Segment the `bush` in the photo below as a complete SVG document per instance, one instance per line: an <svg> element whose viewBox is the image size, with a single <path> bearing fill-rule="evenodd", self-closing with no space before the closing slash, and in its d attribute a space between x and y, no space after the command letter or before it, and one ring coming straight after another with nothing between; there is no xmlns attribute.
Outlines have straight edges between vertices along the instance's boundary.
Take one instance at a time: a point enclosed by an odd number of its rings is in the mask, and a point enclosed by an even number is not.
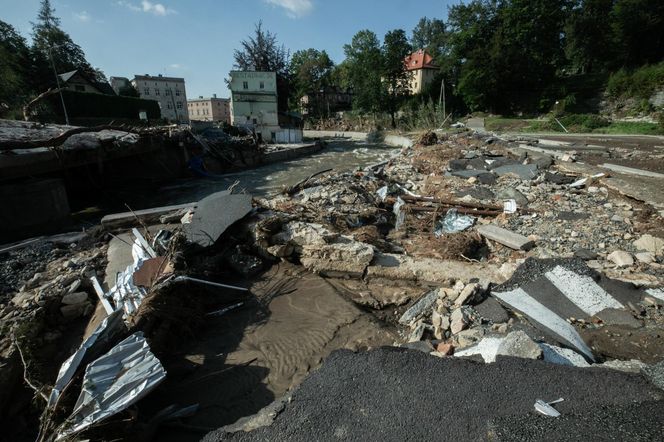
<svg viewBox="0 0 664 442"><path fill-rule="evenodd" d="M609 120L597 115L589 114L572 114L570 115L566 115L559 118L560 122L568 129L572 128L576 131L584 131L591 132L596 129L607 127L611 124Z"/></svg>
<svg viewBox="0 0 664 442"><path fill-rule="evenodd" d="M621 69L610 76L607 86L607 92L610 97L615 99L620 98L631 98L648 99L659 89L664 87L664 61L654 65L646 65L631 72Z"/></svg>

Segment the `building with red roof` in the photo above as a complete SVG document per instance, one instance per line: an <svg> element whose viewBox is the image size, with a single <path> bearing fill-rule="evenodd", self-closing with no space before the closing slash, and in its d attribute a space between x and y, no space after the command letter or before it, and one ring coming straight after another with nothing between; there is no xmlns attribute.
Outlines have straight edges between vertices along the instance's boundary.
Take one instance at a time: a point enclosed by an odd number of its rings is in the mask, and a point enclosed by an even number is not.
<svg viewBox="0 0 664 442"><path fill-rule="evenodd" d="M404 61L406 70L410 73L410 90L412 94L417 94L422 92L426 86L432 82L439 68L434 62L433 57L425 50L421 49L407 56Z"/></svg>

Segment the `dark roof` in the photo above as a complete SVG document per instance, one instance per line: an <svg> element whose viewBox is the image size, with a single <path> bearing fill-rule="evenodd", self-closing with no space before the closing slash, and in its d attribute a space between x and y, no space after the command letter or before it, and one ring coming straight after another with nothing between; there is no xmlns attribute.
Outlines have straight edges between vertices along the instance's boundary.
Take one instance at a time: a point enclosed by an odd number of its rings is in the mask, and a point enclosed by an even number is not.
<svg viewBox="0 0 664 442"><path fill-rule="evenodd" d="M115 92L108 82L100 82L90 78L78 70L74 70L59 75L60 79L65 83L66 83L77 74L83 78L100 92L100 93L108 95L116 95Z"/></svg>
<svg viewBox="0 0 664 442"><path fill-rule="evenodd" d="M69 72L61 74L59 76L62 81L66 83L67 82L78 72L78 70L74 70Z"/></svg>

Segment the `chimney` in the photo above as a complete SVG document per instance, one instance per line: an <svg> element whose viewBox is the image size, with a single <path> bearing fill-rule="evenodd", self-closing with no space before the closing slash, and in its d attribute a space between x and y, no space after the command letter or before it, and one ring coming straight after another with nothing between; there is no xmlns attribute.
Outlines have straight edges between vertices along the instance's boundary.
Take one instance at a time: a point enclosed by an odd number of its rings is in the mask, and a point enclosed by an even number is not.
<svg viewBox="0 0 664 442"><path fill-rule="evenodd" d="M215 98L217 98L217 94L213 94L213 98L217 99Z"/></svg>
<svg viewBox="0 0 664 442"><path fill-rule="evenodd" d="M162 74L158 74L158 77L163 77L163 75Z"/></svg>
<svg viewBox="0 0 664 442"><path fill-rule="evenodd" d="M199 96L199 99L203 100L201 99L205 98L203 96Z"/></svg>

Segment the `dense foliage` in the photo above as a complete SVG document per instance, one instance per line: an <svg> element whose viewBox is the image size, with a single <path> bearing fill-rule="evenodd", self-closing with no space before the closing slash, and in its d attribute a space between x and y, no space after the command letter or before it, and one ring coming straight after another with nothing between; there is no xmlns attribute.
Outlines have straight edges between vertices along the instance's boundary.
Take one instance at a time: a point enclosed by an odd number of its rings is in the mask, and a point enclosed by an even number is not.
<svg viewBox="0 0 664 442"><path fill-rule="evenodd" d="M60 73L71 71L77 69L92 79L105 80L103 73L90 65L86 59L83 51L60 26L60 22L49 0L42 0L36 21L32 25L32 40L30 45L10 24L0 21L0 77L2 81L0 87L0 103L11 109L10 116L20 116L19 108L33 97L57 85L53 69Z"/></svg>

